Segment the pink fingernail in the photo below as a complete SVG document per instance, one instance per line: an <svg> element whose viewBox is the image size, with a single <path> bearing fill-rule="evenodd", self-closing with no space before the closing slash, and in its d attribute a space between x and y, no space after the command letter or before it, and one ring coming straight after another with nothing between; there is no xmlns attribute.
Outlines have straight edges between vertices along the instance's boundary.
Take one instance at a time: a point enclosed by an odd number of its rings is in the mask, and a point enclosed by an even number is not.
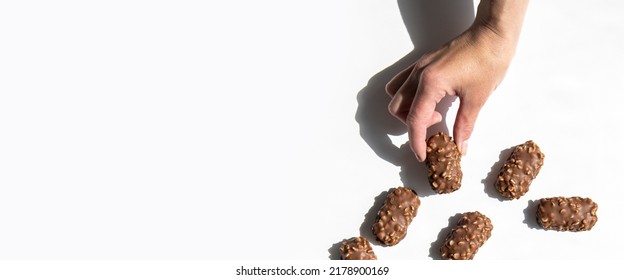
<svg viewBox="0 0 624 280"><path fill-rule="evenodd" d="M417 154L416 153L416 157L419 162L423 162L425 160L423 159Z"/></svg>
<svg viewBox="0 0 624 280"><path fill-rule="evenodd" d="M464 141L460 146L459 148L462 155L465 156L467 153L468 141Z"/></svg>

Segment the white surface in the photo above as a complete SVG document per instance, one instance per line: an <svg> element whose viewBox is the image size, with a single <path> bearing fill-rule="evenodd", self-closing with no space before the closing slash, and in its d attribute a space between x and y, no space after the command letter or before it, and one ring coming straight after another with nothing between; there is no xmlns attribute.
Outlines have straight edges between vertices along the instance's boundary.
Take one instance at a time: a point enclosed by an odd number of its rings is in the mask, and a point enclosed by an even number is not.
<svg viewBox="0 0 624 280"><path fill-rule="evenodd" d="M397 148L406 140L403 128L386 115L382 86L400 67L392 65L414 49L409 35L418 40L414 56L431 47L465 22L443 23L465 17L434 17L432 34L419 27L407 33L401 14L418 22L417 12L400 10L396 1L266 1L9 1L0 7L0 259L108 259L328 259L343 239L367 233L366 224L375 213L376 197L391 188L406 184L420 192L422 205L405 238L397 247L373 247L380 259L429 259L454 214L477 209L491 218L496 229L477 255L478 259L538 259L621 258L622 202L622 118L624 25L621 1L531 1L517 54L505 80L483 108L463 163L463 188L450 195L432 195L422 169L406 149ZM498 201L486 179L504 149L533 138L546 154L545 164L527 195L516 201ZM564 233L533 229L524 222L529 201L547 196L589 196L599 204L599 221L591 232ZM458 102L453 103L446 120L450 128ZM402 68L414 57L398 62Z"/></svg>

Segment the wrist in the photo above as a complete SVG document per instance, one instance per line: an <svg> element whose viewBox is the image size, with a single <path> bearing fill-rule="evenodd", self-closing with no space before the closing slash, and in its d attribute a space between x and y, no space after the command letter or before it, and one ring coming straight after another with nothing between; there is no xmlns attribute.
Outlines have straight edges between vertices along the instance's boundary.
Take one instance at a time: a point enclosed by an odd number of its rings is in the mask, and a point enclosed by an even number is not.
<svg viewBox="0 0 624 280"><path fill-rule="evenodd" d="M481 0L478 7L477 12L473 26L476 29L484 29L488 30L495 35L502 38L507 42L517 43L521 31L525 13L528 5L528 0Z"/></svg>
<svg viewBox="0 0 624 280"><path fill-rule="evenodd" d="M491 58L507 66L511 61L515 53L517 42L516 38L508 36L504 36L498 31L487 25L475 24L468 30L467 35L470 44L475 46L482 51L485 56L483 57Z"/></svg>
<svg viewBox="0 0 624 280"><path fill-rule="evenodd" d="M485 43L485 46L490 46L490 51L500 58L510 61L515 53L516 46L521 32L525 12L528 5L528 0L481 0L479 4L474 22L470 29L475 41Z"/></svg>

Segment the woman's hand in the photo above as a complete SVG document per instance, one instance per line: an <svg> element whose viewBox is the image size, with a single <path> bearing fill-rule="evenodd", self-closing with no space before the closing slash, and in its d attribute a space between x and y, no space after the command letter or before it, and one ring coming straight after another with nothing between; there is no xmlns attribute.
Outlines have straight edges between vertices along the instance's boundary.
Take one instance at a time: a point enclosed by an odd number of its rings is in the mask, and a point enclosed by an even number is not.
<svg viewBox="0 0 624 280"><path fill-rule="evenodd" d="M420 162L426 158L426 132L428 127L441 121L442 117L440 113L435 111L436 105L447 95L458 96L460 103L453 130L453 136L462 154L466 153L467 141L471 136L478 114L490 95L502 81L513 57L519 34L527 1L483 0L479 6L475 23L466 31L439 49L425 55L412 65L395 76L386 86L386 91L392 98L388 110L407 125L411 147ZM516 15L515 19L510 15Z"/></svg>

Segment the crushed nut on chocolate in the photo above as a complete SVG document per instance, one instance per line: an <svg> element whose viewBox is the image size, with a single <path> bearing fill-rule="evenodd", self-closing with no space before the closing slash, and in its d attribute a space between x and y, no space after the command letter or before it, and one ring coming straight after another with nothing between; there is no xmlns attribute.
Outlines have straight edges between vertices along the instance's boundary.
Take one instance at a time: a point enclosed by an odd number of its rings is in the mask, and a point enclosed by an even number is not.
<svg viewBox="0 0 624 280"><path fill-rule="evenodd" d="M464 213L454 229L447 235L446 240L440 250L442 259L457 260L472 260L479 249L489 238L493 229L493 226L489 218L477 211Z"/></svg>
<svg viewBox="0 0 624 280"><path fill-rule="evenodd" d="M461 158L461 154L458 148L452 138L442 132L438 132L427 140L427 150L426 160L428 179L433 190L440 194L453 192L457 190L461 187L462 177L463 175L460 164Z"/></svg>
<svg viewBox="0 0 624 280"><path fill-rule="evenodd" d="M543 228L560 231L586 231L591 230L598 220L597 213L598 205L589 198L573 197L553 197L549 198L544 198L540 199L536 215L536 220Z"/></svg>
<svg viewBox="0 0 624 280"><path fill-rule="evenodd" d="M417 210L420 205L420 201L416 192L408 188L402 187L398 187L388 195L384 204L379 211L377 219L372 228L373 233L380 242L386 245L391 246L398 244L406 235L408 226L417 214Z"/></svg>
<svg viewBox="0 0 624 280"><path fill-rule="evenodd" d="M544 155L538 146L531 139L523 144L516 146L511 154L502 167L495 183L495 187L502 196L508 199L517 199L527 193L532 182L538 174L544 162Z"/></svg>
<svg viewBox="0 0 624 280"><path fill-rule="evenodd" d="M346 241L342 242L342 246L340 247L341 259L344 260L378 260L369 242L366 238L362 237L354 237Z"/></svg>

